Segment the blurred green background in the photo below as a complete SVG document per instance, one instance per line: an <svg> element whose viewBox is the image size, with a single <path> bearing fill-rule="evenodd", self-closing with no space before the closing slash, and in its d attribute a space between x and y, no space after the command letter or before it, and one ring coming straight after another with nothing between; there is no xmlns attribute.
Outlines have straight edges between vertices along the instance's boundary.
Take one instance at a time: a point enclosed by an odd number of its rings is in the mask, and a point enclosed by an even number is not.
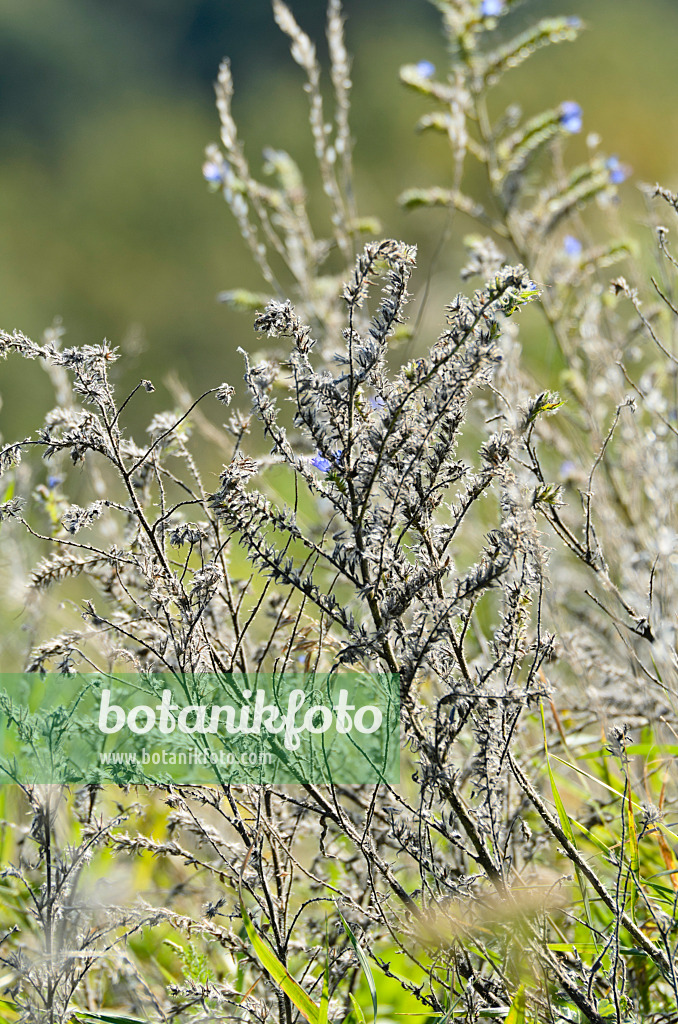
<svg viewBox="0 0 678 1024"><path fill-rule="evenodd" d="M212 85L221 56L231 56L236 87L235 111L253 168L258 172L263 145L288 148L313 175L301 71L292 62L265 0L4 0L0 10L0 324L7 329L20 328L36 339L56 315L63 319L69 344L95 343L105 337L126 351L125 382L149 376L158 387L171 366L192 391L243 375L237 345L252 345L251 318L230 312L216 301L218 291L236 286L261 287L224 201L209 191L201 176L204 145L219 138ZM520 101L529 113L569 98L580 102L585 112L584 132L600 132L606 149L633 166L633 179L621 189L634 218L633 184L641 180L677 186L678 119L675 50L678 39L678 4L673 0L530 0L501 23L507 33L536 14L580 14L588 28L579 42L545 50L506 78L499 99ZM427 106L398 82L399 65L424 59L446 64L436 10L425 0L346 0L347 34L353 61L357 186L361 214L379 216L386 234L420 244L420 266L429 263L442 225L434 212L399 214L395 198L405 187L450 183L449 154L440 140L414 136L413 124ZM3 402L0 424L4 437L34 429L41 411L51 404L49 385L33 368L11 360L1 365ZM324 0L291 0L300 24L322 43ZM454 238L437 269L451 298L456 289ZM584 147L583 137L570 141L575 152Z"/></svg>

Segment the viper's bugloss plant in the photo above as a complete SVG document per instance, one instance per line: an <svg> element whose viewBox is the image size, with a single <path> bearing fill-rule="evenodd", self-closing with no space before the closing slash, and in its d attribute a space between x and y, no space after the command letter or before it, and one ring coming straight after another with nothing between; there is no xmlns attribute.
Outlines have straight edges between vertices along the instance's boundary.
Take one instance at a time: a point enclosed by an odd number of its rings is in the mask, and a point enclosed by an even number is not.
<svg viewBox="0 0 678 1024"><path fill-rule="evenodd" d="M54 381L58 402L36 434L2 447L0 464L9 485L0 508L1 530L42 549L29 578L30 672L246 673L331 672L343 667L397 674L401 684L402 785L160 787L149 794L77 790L71 800L101 800L102 810L74 816L73 836L54 876L55 825L37 788L23 787L34 816L35 858L27 864L19 841L4 880L18 880L2 953L13 1020L105 1019L109 1010L161 1020L362 1020L369 997L376 1017L385 1001L424 1020L663 1021L678 1019L675 793L678 434L675 275L669 228L656 225L661 265L647 286L624 235L604 235L630 169L596 148L573 167L566 146L586 121L586 108L568 94L543 112L509 106L492 120L487 98L494 86L541 47L576 39L582 25L577 17L545 18L496 45L497 18L509 25L514 1L436 0L451 60L444 72L425 59L402 68L402 80L428 105L417 127L442 133L451 146L452 180L403 194L402 206L441 208L477 222L461 277L480 286L449 297L436 338L423 338L407 323L409 288L420 288L415 247L397 240L365 240L374 224L355 211L349 115L350 71L339 0L329 0L327 31L334 116L328 118L317 50L282 0L274 0L274 14L305 77L314 147L332 237L315 232L299 167L285 151L265 151L266 185L254 176L231 111L234 83L226 61L216 81L222 144L209 146L202 175L228 205L262 275L261 293L231 288L222 298L253 316L259 352L181 412L159 411L150 381L118 397L110 345L65 348L58 330L36 344L19 331L0 333L0 354L41 360ZM135 863L145 882L128 891L130 919L119 920L95 900L74 906L71 881L92 845L98 866ZM40 627L45 608L57 615L52 590L75 580L80 623L62 614L62 630L51 639ZM523 312L561 360L547 381L523 338ZM130 404L146 403L150 426L141 444L126 427ZM219 479L207 477L195 437L224 453ZM222 429L210 422L207 400L230 407ZM83 465L93 492L68 496ZM644 192L665 202L675 216L678 197L659 187ZM398 366L396 342L407 336L412 358ZM104 955L113 974L87 982ZM31 958L17 952L26 932L32 937ZM623 261L625 275L610 281L610 267Z"/></svg>

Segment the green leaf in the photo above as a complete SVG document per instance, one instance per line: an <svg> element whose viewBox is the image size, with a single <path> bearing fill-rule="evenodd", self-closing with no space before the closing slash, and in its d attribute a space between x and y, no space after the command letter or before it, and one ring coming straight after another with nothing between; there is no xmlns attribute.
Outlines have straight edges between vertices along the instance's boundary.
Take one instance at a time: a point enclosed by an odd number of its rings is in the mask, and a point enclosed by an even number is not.
<svg viewBox="0 0 678 1024"><path fill-rule="evenodd" d="M595 943L591 942L587 942L565 943L567 942L553 943L548 942L546 947L553 952L581 953L593 953L597 952L597 947ZM625 955L634 955L649 956L646 952L635 947L620 945L618 950Z"/></svg>
<svg viewBox="0 0 678 1024"><path fill-rule="evenodd" d="M449 104L453 97L453 92L449 85L424 76L418 69L418 65L410 64L400 67L400 79L405 85L422 94L436 99L445 104Z"/></svg>
<svg viewBox="0 0 678 1024"><path fill-rule="evenodd" d="M350 998L357 1018L360 1024L366 1024L364 1015L360 1006L352 993L349 993Z"/></svg>
<svg viewBox="0 0 678 1024"><path fill-rule="evenodd" d="M517 67L529 58L537 49L550 44L576 40L581 24L578 19L561 17L557 18L544 18L510 41L489 54L482 69L482 74L487 84L492 84L507 70Z"/></svg>
<svg viewBox="0 0 678 1024"><path fill-rule="evenodd" d="M272 979L288 997L303 1016L312 1024L320 1024L320 1008L288 972L286 968L271 949L257 933L241 897L240 906L241 914L249 940L259 961Z"/></svg>
<svg viewBox="0 0 678 1024"><path fill-rule="evenodd" d="M0 1024L12 1024L18 1019L18 1012L14 1004L4 999L0 999Z"/></svg>
<svg viewBox="0 0 678 1024"><path fill-rule="evenodd" d="M550 233L562 220L581 208L585 204L601 195L614 193L614 187L610 180L609 172L603 159L596 159L590 163L574 168L564 185L559 185L543 193L534 212L536 229L542 237Z"/></svg>
<svg viewBox="0 0 678 1024"><path fill-rule="evenodd" d="M531 401L528 409L527 422L531 423L540 415L550 415L554 413L565 404L557 392L547 390L538 395L535 399Z"/></svg>
<svg viewBox="0 0 678 1024"><path fill-rule="evenodd" d="M483 206L468 196L456 190L451 190L438 187L432 187L427 189L415 188L407 190L399 196L398 202L404 209L415 209L419 207L441 207L452 208L467 214L471 217L484 221L487 216Z"/></svg>
<svg viewBox="0 0 678 1024"><path fill-rule="evenodd" d="M514 177L523 171L536 154L552 139L562 133L559 110L549 110L531 118L513 133L499 144L497 152L499 160L499 170L503 179Z"/></svg>
<svg viewBox="0 0 678 1024"><path fill-rule="evenodd" d="M253 292L243 288L240 288L222 292L218 296L218 300L233 309L239 312L248 312L260 310L266 307L271 300L271 296Z"/></svg>
<svg viewBox="0 0 678 1024"><path fill-rule="evenodd" d="M543 731L544 729L544 744L548 774L557 811L561 826L570 841L575 845L575 839L571 824L560 795L551 766L551 760L548 749L546 738L546 730L544 716L543 705L541 708Z"/></svg>
<svg viewBox="0 0 678 1024"><path fill-rule="evenodd" d="M585 826L575 819L573 818L572 820L575 826L585 835L588 840L600 850L600 852L608 856L610 855L610 847L606 844L590 830Z"/></svg>
<svg viewBox="0 0 678 1024"><path fill-rule="evenodd" d="M526 999L524 986L520 985L506 1018L506 1024L525 1024L526 1016Z"/></svg>
<svg viewBox="0 0 678 1024"><path fill-rule="evenodd" d="M442 112L434 112L422 116L418 121L416 125L416 132L422 132L430 129L442 132L449 135L454 123L453 118L449 114Z"/></svg>
<svg viewBox="0 0 678 1024"><path fill-rule="evenodd" d="M350 230L358 233L369 234L375 236L380 234L383 229L380 221L375 217L364 217L351 220L349 225Z"/></svg>
<svg viewBox="0 0 678 1024"><path fill-rule="evenodd" d="M553 484L545 484L535 487L533 502L533 506L546 505L556 507L563 504L562 497L562 490L561 485Z"/></svg>
<svg viewBox="0 0 678 1024"><path fill-rule="evenodd" d="M571 823L561 798L551 766L551 762L546 737L546 728L544 715L543 704L540 704L541 711L545 753L548 772L557 812L563 830L573 846L577 846ZM579 866L575 864L575 871L582 896L587 924L591 933L594 934L586 879Z"/></svg>
<svg viewBox="0 0 678 1024"><path fill-rule="evenodd" d="M594 248L586 251L581 260L581 268L585 270L604 269L637 254L637 245L631 240L625 241L613 242L607 245Z"/></svg>
<svg viewBox="0 0 678 1024"><path fill-rule="evenodd" d="M630 849L629 865L632 875L632 883L630 889L630 913L632 920L636 921L636 905L637 891L639 884L640 859L638 839L633 809L633 797L630 779L627 775L627 790L625 800L628 830L628 838Z"/></svg>
<svg viewBox="0 0 678 1024"><path fill-rule="evenodd" d="M329 937L327 929L327 917L326 919L326 933L325 948L326 952L325 963L325 968L323 978L323 985L319 1008L318 1020L318 1024L328 1024L329 994Z"/></svg>
<svg viewBox="0 0 678 1024"><path fill-rule="evenodd" d="M561 758L556 754L552 755L553 760L558 761L572 770L603 787L618 797L621 801L624 797L623 792L593 775L585 771L578 766ZM673 832L665 826L662 826L663 831L673 839L678 841L678 834ZM642 812L643 807L633 800L633 804L638 811Z"/></svg>
<svg viewBox="0 0 678 1024"><path fill-rule="evenodd" d="M104 1024L148 1024L147 1020L141 1018L131 1017L121 1015L100 1013L85 1011L77 1011L76 1016L88 1020L94 1020L104 1022Z"/></svg>
<svg viewBox="0 0 678 1024"><path fill-rule="evenodd" d="M369 962L364 952L358 943L356 938L340 911L338 910L339 915L347 935L351 943L365 975L372 998L373 1014L373 1019L376 1024L377 1013L378 1009L378 1001L376 988Z"/></svg>

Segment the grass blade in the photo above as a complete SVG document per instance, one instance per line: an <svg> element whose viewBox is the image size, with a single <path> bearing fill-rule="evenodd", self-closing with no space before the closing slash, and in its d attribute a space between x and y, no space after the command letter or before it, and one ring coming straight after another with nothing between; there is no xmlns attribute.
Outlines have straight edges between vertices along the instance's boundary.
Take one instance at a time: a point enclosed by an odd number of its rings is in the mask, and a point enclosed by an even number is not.
<svg viewBox="0 0 678 1024"><path fill-rule="evenodd" d="M546 734L546 729L543 704L540 704L546 761L549 778L559 820L563 830L573 846L577 846L571 823L560 795L552 769ZM575 870L583 901L586 920L590 934L594 934L586 879L578 865L574 864Z"/></svg>
<svg viewBox="0 0 678 1024"><path fill-rule="evenodd" d="M506 1024L525 1024L526 1016L526 999L524 986L522 984L518 990L505 1019Z"/></svg>
<svg viewBox="0 0 678 1024"><path fill-rule="evenodd" d="M83 1011L76 1011L76 1018L83 1018L87 1020L93 1020L102 1022L102 1024L147 1024L147 1021L140 1018L126 1016L113 1014L100 1013L81 1010Z"/></svg>
<svg viewBox="0 0 678 1024"><path fill-rule="evenodd" d="M359 1004L352 993L349 993L350 998L359 1024L366 1024L364 1015L362 1010Z"/></svg>
<svg viewBox="0 0 678 1024"><path fill-rule="evenodd" d="M630 916L635 923L636 917L636 907L637 889L640 884L639 872L640 868L640 860L638 839L633 810L633 798L630 779L627 772L626 785L627 789L626 798L626 805L628 828L628 837L630 849L630 869L632 876L630 890Z"/></svg>
<svg viewBox="0 0 678 1024"><path fill-rule="evenodd" d="M330 952L329 937L327 927L327 917L326 919L326 947L325 968L323 978L323 984L318 1016L318 1024L328 1024L329 996L329 962Z"/></svg>
<svg viewBox="0 0 678 1024"><path fill-rule="evenodd" d="M258 934L241 899L240 906L241 914L249 940L258 959L268 974L289 998L294 1005L310 1024L320 1024L320 1008L289 973L274 952Z"/></svg>
<svg viewBox="0 0 678 1024"><path fill-rule="evenodd" d="M356 938L340 911L338 911L342 924L351 943L365 975L372 998L373 1014L373 1020L376 1024L378 1005L378 1001L375 983L369 962L364 952L358 943Z"/></svg>

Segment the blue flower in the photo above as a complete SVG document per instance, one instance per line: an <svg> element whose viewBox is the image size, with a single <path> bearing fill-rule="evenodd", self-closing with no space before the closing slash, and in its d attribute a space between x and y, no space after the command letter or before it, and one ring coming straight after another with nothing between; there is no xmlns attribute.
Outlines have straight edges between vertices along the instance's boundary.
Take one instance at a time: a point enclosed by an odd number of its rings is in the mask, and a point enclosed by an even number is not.
<svg viewBox="0 0 678 1024"><path fill-rule="evenodd" d="M582 26L582 22L580 18L576 16L570 16L566 18L566 24L570 27L574 29L578 29Z"/></svg>
<svg viewBox="0 0 678 1024"><path fill-rule="evenodd" d="M369 404L372 409L375 410L386 407L386 403L382 397L378 396L373 396L369 398Z"/></svg>
<svg viewBox="0 0 678 1024"><path fill-rule="evenodd" d="M571 134L575 134L580 132L582 128L582 110L579 104L573 101L564 101L560 107L560 123L564 130Z"/></svg>
<svg viewBox="0 0 678 1024"><path fill-rule="evenodd" d="M485 17L497 16L501 14L505 6L505 0L482 0L481 9L481 14Z"/></svg>
<svg viewBox="0 0 678 1024"><path fill-rule="evenodd" d="M608 170L610 181L614 184L620 184L626 180L627 176L627 169L624 167L616 156L611 156L606 162L606 166Z"/></svg>
<svg viewBox="0 0 678 1024"><path fill-rule="evenodd" d="M427 60L421 60L416 66L416 71L422 78L429 79L435 74L435 65L431 62Z"/></svg>
<svg viewBox="0 0 678 1024"><path fill-rule="evenodd" d="M320 452L311 460L311 464L322 472L325 473L329 472L331 469L336 468L342 457L343 452L339 450L332 454L332 460L325 458Z"/></svg>
<svg viewBox="0 0 678 1024"><path fill-rule="evenodd" d="M47 477L47 485L50 489L54 489L59 486L62 482L61 476L51 475Z"/></svg>
<svg viewBox="0 0 678 1024"><path fill-rule="evenodd" d="M207 160L203 165L202 170L203 176L208 183L212 184L221 184L224 179L224 167L219 163L213 160Z"/></svg>
<svg viewBox="0 0 678 1024"><path fill-rule="evenodd" d="M580 255L583 247L581 241L573 235L567 234L563 240L563 249L566 254L571 257L575 257Z"/></svg>

